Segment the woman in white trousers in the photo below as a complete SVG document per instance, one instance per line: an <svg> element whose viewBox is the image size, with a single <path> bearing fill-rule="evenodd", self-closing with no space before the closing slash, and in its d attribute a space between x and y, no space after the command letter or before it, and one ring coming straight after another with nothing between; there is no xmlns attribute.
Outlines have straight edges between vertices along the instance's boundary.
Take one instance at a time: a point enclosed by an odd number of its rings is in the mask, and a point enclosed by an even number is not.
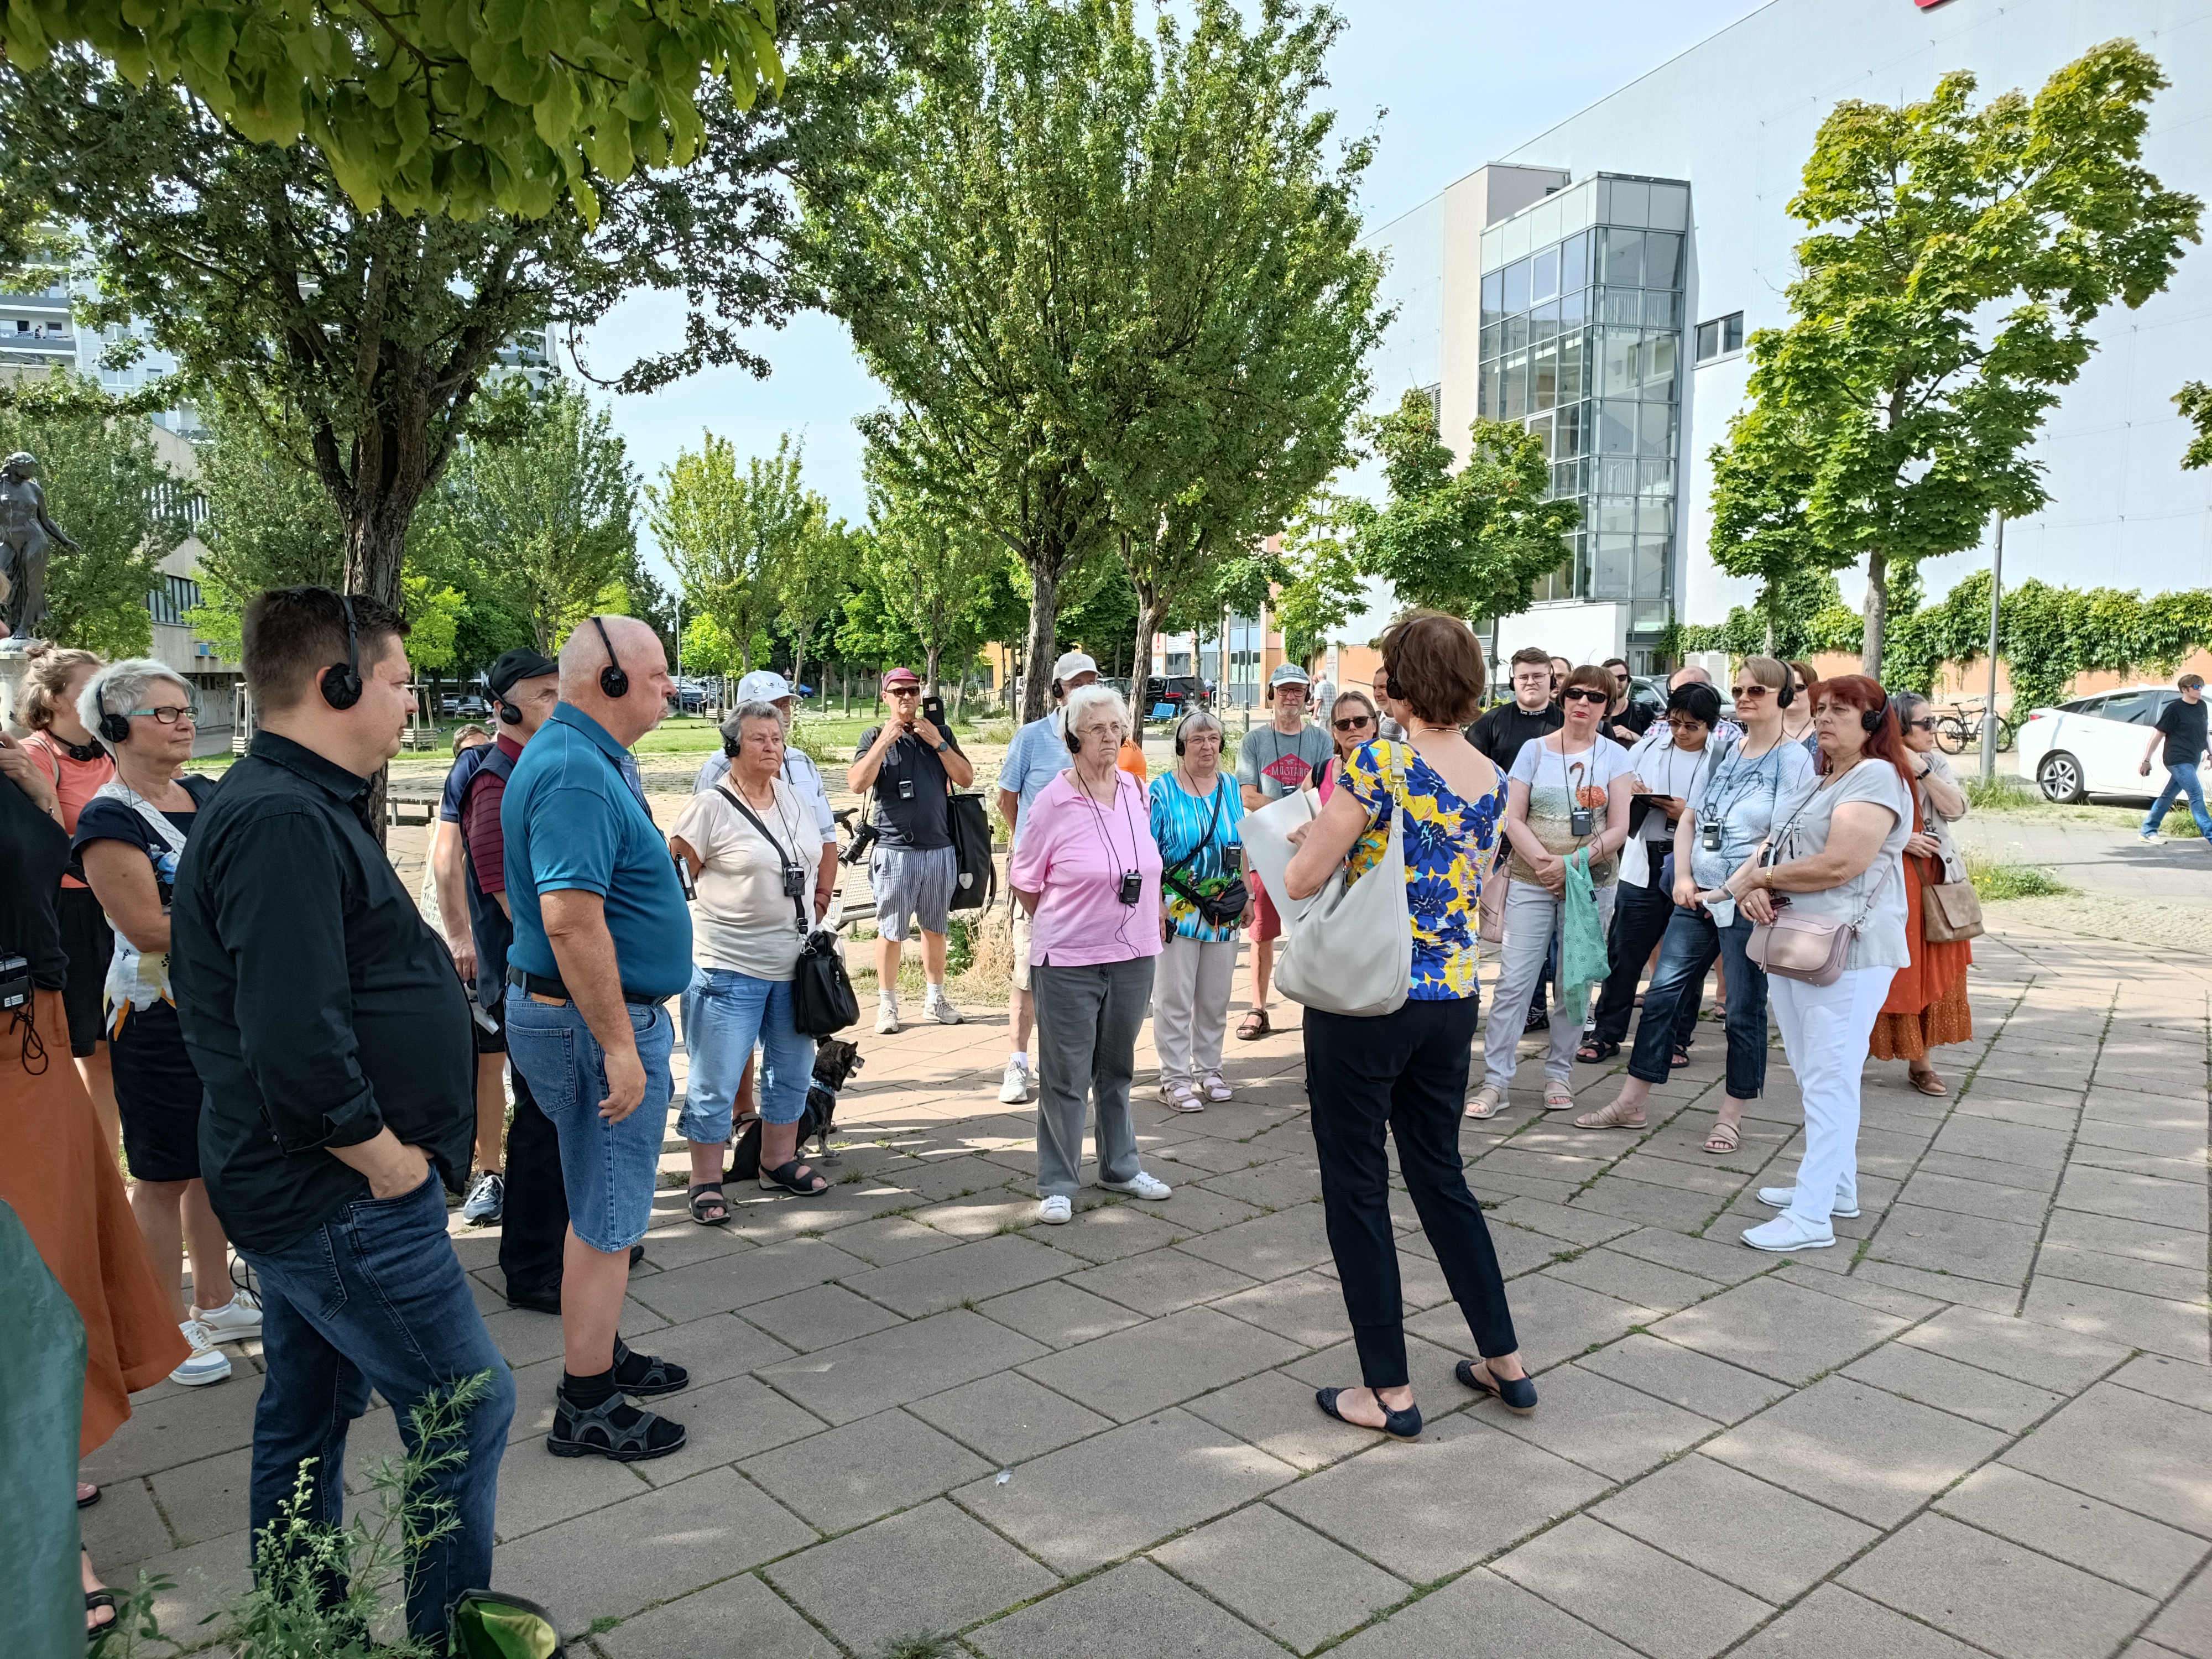
<svg viewBox="0 0 2212 1659"><path fill-rule="evenodd" d="M1242 792L1219 769L1224 726L1212 710L1200 708L1184 717L1175 731L1176 767L1150 784L1150 827L1164 859L1161 925L1164 947L1157 969L1153 994L1155 1043L1159 1066L1158 1095L1163 1103L1188 1113L1231 1099L1232 1091L1221 1073L1221 1054L1236 957L1238 915L1210 924L1198 908L1200 900L1217 900L1240 879Z"/></svg>
<svg viewBox="0 0 2212 1659"><path fill-rule="evenodd" d="M1784 1212L1741 1235L1752 1248L1780 1252L1833 1246L1832 1218L1858 1215L1856 1155L1867 1042L1895 972L1909 962L1901 854L1913 830L1911 785L1901 735L1882 687L1868 676L1850 675L1819 683L1814 693L1821 781L1816 790L1729 879L1729 889L1755 927L1771 921L1782 905L1794 915L1833 922L1851 932L1844 972L1826 987L1772 973L1769 994L1806 1113L1805 1146L1795 1185L1759 1189L1759 1200Z"/></svg>

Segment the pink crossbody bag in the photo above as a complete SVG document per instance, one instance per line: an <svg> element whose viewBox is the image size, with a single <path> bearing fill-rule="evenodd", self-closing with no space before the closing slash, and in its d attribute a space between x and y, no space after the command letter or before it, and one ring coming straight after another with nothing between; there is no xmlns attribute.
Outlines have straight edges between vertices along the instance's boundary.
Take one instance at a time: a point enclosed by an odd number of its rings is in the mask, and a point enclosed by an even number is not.
<svg viewBox="0 0 2212 1659"><path fill-rule="evenodd" d="M1771 922L1754 925L1745 947L1747 959L1769 975L1791 978L1821 988L1834 983L1844 971L1850 949L1891 873L1887 866L1866 896L1856 915L1848 921L1798 915L1788 908L1778 908ZM1775 863L1782 841L1795 826L1796 813L1780 834L1770 839L1765 863ZM1797 809L1800 815L1810 799Z"/></svg>

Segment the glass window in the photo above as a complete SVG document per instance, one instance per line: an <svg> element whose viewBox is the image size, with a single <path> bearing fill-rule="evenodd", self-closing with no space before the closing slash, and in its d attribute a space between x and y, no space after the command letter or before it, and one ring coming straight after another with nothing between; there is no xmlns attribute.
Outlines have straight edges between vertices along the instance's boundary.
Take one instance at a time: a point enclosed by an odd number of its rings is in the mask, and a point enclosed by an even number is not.
<svg viewBox="0 0 2212 1659"><path fill-rule="evenodd" d="M1673 503L1669 498L1638 496L1638 529L1644 535L1669 535L1673 528Z"/></svg>
<svg viewBox="0 0 2212 1659"><path fill-rule="evenodd" d="M1675 494L1674 472L1674 464L1671 459L1645 458L1636 462L1636 488L1639 495L1647 497L1672 497Z"/></svg>
<svg viewBox="0 0 2212 1659"><path fill-rule="evenodd" d="M1532 311L1530 319L1532 341L1540 342L1550 339L1558 333L1559 325L1559 307L1557 299Z"/></svg>
<svg viewBox="0 0 2212 1659"><path fill-rule="evenodd" d="M1588 389L1584 372L1584 336L1579 331L1561 337L1558 343L1559 363L1559 400L1562 403L1571 402L1587 395Z"/></svg>
<svg viewBox="0 0 2212 1659"><path fill-rule="evenodd" d="M1481 365L1479 374L1478 390L1478 415L1484 419L1498 419L1500 371L1496 362L1486 362Z"/></svg>
<svg viewBox="0 0 2212 1659"><path fill-rule="evenodd" d="M1604 252L1601 281L1610 287L1639 287L1643 285L1644 234L1641 231L1615 228L1603 229Z"/></svg>
<svg viewBox="0 0 2212 1659"><path fill-rule="evenodd" d="M2138 691L2115 696L2108 699L2100 714L2105 720L2149 726L2154 722L2159 699L2156 692Z"/></svg>
<svg viewBox="0 0 2212 1659"><path fill-rule="evenodd" d="M1644 286L1655 289L1675 289L1680 288L1682 236L1671 232L1651 232L1646 240Z"/></svg>
<svg viewBox="0 0 2212 1659"><path fill-rule="evenodd" d="M1607 456L1631 456L1635 453L1638 410L1635 404L1609 400L1599 405L1597 450ZM1632 464L1625 489L1633 489ZM1607 480L1606 488L1618 487Z"/></svg>
<svg viewBox="0 0 2212 1659"><path fill-rule="evenodd" d="M1658 399L1671 402L1674 396L1674 378L1677 348L1676 337L1672 332L1646 335L1642 346L1642 392L1645 400Z"/></svg>
<svg viewBox="0 0 2212 1659"><path fill-rule="evenodd" d="M1528 376L1527 358L1525 355L1504 360L1499 417L1510 420L1519 419L1528 412Z"/></svg>
<svg viewBox="0 0 2212 1659"><path fill-rule="evenodd" d="M1485 275L1481 285L1481 306L1482 323L1486 327L1493 324L1502 314L1502 275L1494 271Z"/></svg>
<svg viewBox="0 0 2212 1659"><path fill-rule="evenodd" d="M1668 543L1665 538L1644 536L1638 538L1635 549L1632 580L1634 597L1643 599L1663 597L1667 591L1667 570Z"/></svg>
<svg viewBox="0 0 2212 1659"><path fill-rule="evenodd" d="M1720 326L1717 322L1706 322L1698 325L1695 336L1695 361L1701 363L1711 360L1718 355ZM1488 353L1490 348L1487 343L1488 331L1486 330L1485 354Z"/></svg>
<svg viewBox="0 0 2212 1659"><path fill-rule="evenodd" d="M1542 452L1548 459L1553 435L1553 416L1547 412L1533 416L1528 422L1527 428L1543 447Z"/></svg>
<svg viewBox="0 0 2212 1659"><path fill-rule="evenodd" d="M1643 311L1643 295L1632 289L1607 288L1600 291L1601 297L1597 320L1608 324L1636 327L1641 325Z"/></svg>
<svg viewBox="0 0 2212 1659"><path fill-rule="evenodd" d="M1592 538L1592 566L1589 586L1591 597L1601 599L1624 600L1631 598L1634 562L1635 539L1632 536L1599 534Z"/></svg>
<svg viewBox="0 0 2212 1659"><path fill-rule="evenodd" d="M1571 238L1560 245L1561 268L1560 289L1563 294L1572 293L1586 286L1589 280L1589 237L1585 233Z"/></svg>
<svg viewBox="0 0 2212 1659"><path fill-rule="evenodd" d="M1730 352L1741 350L1744 342L1743 313L1740 311L1729 314L1722 319L1723 349Z"/></svg>
<svg viewBox="0 0 2212 1659"><path fill-rule="evenodd" d="M1579 455L1583 451L1582 433L1586 405L1579 402L1566 402L1559 408L1555 417L1553 454L1554 459L1567 459ZM1554 494L1561 493L1555 476Z"/></svg>
<svg viewBox="0 0 2212 1659"><path fill-rule="evenodd" d="M1586 316L1586 290L1577 288L1563 294L1558 304L1562 329L1575 329L1582 326Z"/></svg>
<svg viewBox="0 0 2212 1659"><path fill-rule="evenodd" d="M1652 289L1643 294L1643 319L1644 326L1673 331L1680 329L1681 314L1681 300L1679 294Z"/></svg>
<svg viewBox="0 0 2212 1659"><path fill-rule="evenodd" d="M1636 529L1636 502L1633 497L1601 496L1595 502L1592 516L1595 528L1602 534L1632 534Z"/></svg>
<svg viewBox="0 0 2212 1659"><path fill-rule="evenodd" d="M1480 333L1480 356L1486 360L1496 356L1502 348L1502 326L1495 322L1487 322L1482 328Z"/></svg>
<svg viewBox="0 0 2212 1659"><path fill-rule="evenodd" d="M1504 324L1504 339L1502 349L1509 354L1524 349L1529 343L1529 319L1526 313L1507 316Z"/></svg>
<svg viewBox="0 0 2212 1659"><path fill-rule="evenodd" d="M1581 494L1581 462L1571 459L1556 462L1552 465L1550 495L1554 498L1571 498ZM1559 441L1555 434L1555 442Z"/></svg>
<svg viewBox="0 0 2212 1659"><path fill-rule="evenodd" d="M1508 314L1525 311L1529 305L1529 263L1524 259L1508 265L1503 274L1503 310Z"/></svg>
<svg viewBox="0 0 2212 1659"><path fill-rule="evenodd" d="M1555 345L1547 344L1535 349L1531 358L1530 407L1534 411L1553 409L1558 400L1557 371L1558 361Z"/></svg>
<svg viewBox="0 0 2212 1659"><path fill-rule="evenodd" d="M1674 450L1673 408L1669 404L1646 404L1639 410L1638 449L1640 453L1649 456L1671 455Z"/></svg>
<svg viewBox="0 0 2212 1659"><path fill-rule="evenodd" d="M1559 292L1559 254L1557 247L1552 247L1534 254L1530 263L1530 301L1534 304L1554 298Z"/></svg>

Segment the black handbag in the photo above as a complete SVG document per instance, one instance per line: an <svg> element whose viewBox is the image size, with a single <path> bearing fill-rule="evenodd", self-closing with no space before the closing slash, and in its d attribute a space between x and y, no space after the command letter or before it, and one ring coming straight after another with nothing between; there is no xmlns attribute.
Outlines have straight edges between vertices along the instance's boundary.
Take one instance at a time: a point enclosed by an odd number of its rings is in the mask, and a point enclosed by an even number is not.
<svg viewBox="0 0 2212 1659"><path fill-rule="evenodd" d="M1163 884L1177 896L1192 905L1206 926L1218 927L1230 925L1241 917L1249 903L1249 894L1241 875L1234 878L1219 892L1211 895L1202 894L1186 882L1191 863L1210 841L1220 816L1224 785L1218 785L1213 798L1213 810L1206 829L1191 851L1163 871Z"/></svg>
<svg viewBox="0 0 2212 1659"><path fill-rule="evenodd" d="M836 933L811 926L803 896L793 895L796 925L805 939L793 977L792 996L793 1026L800 1034L815 1037L830 1036L858 1022L860 1005L838 948ZM789 865L793 861L758 817L730 791L718 786L716 791L741 812Z"/></svg>
<svg viewBox="0 0 2212 1659"><path fill-rule="evenodd" d="M987 909L995 895L996 878L990 828L982 794L953 793L948 796L948 830L956 852L958 877L947 907L951 911Z"/></svg>

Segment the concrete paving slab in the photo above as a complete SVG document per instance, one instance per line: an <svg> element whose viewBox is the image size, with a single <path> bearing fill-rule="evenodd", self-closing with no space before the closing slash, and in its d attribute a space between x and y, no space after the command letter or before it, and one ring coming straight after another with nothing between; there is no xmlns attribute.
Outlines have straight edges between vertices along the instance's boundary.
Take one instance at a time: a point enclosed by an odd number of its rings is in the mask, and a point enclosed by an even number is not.
<svg viewBox="0 0 2212 1659"><path fill-rule="evenodd" d="M1976 1659L1977 1650L1929 1626L1831 1583L1821 1585L1735 1651L1742 1659L1820 1659L1845 1654L1882 1655L1887 1659Z"/></svg>
<svg viewBox="0 0 2212 1659"><path fill-rule="evenodd" d="M2158 1352L2201 1365L2212 1362L2212 1332L2205 1304L2175 1302L2115 1289L2053 1278L2039 1279L2030 1288L2021 1312L2030 1321Z"/></svg>
<svg viewBox="0 0 2212 1659"><path fill-rule="evenodd" d="M1362 1632L1331 1652L1350 1659L1466 1659L1471 1632L1480 1632L1483 1646L1501 1654L1543 1655L1548 1659L1630 1659L1634 1650L1488 1569L1477 1569L1426 1596L1382 1624Z"/></svg>
<svg viewBox="0 0 2212 1659"><path fill-rule="evenodd" d="M988 1659L1062 1659L1079 1652L1087 1659L1155 1659L1167 1654L1204 1656L1204 1659L1279 1659L1281 1648L1147 1560L1137 1560L1080 1583L971 1632L966 1639Z"/></svg>
<svg viewBox="0 0 2212 1659"><path fill-rule="evenodd" d="M1706 1572L1778 1606L1792 1601L1879 1537L1876 1528L1705 1456L1692 1454L1671 1463L1601 1502L1589 1512L1596 1519L1686 1560Z"/></svg>
<svg viewBox="0 0 2212 1659"><path fill-rule="evenodd" d="M1021 1463L1114 1426L1109 1419L1011 1370L981 1378L912 1404L906 1410L997 1465Z"/></svg>
<svg viewBox="0 0 2212 1659"><path fill-rule="evenodd" d="M2095 1384L2002 1456L2004 1463L2204 1537L2212 1538L2212 1486L2203 1479L2203 1470L2212 1466L2212 1416L2108 1382Z"/></svg>
<svg viewBox="0 0 2212 1659"><path fill-rule="evenodd" d="M843 1282L848 1289L908 1317L922 1317L1059 1277L1082 1265L1079 1261L1025 1237L1009 1235L963 1243L952 1250L934 1253L847 1277Z"/></svg>
<svg viewBox="0 0 2212 1659"><path fill-rule="evenodd" d="M1999 1463L1984 1467L1937 1500L1936 1506L1942 1513L2159 1599L2170 1595L2207 1554L2206 1540Z"/></svg>
<svg viewBox="0 0 2212 1659"><path fill-rule="evenodd" d="M1616 1380L1701 1417L1728 1424L1748 1417L1789 1393L1785 1384L1650 1334L1637 1334L1577 1361L1578 1367Z"/></svg>
<svg viewBox="0 0 2212 1659"><path fill-rule="evenodd" d="M1765 1603L1584 1515L1570 1519L1494 1562L1492 1571L1656 1659L1698 1659L1727 1648L1771 1612Z"/></svg>
<svg viewBox="0 0 2212 1659"><path fill-rule="evenodd" d="M1820 1292L1764 1278L1752 1280L1656 1324L1653 1333L1664 1340L1794 1385L1802 1385L1906 1328L1906 1321Z"/></svg>
<svg viewBox="0 0 2212 1659"><path fill-rule="evenodd" d="M1505 1431L1620 1481L1643 1474L1718 1431L1713 1419L1686 1411L1576 1364L1547 1372L1541 1383L1540 1410L1524 1418L1499 1411L1489 1414L1489 1420Z"/></svg>
<svg viewBox="0 0 2212 1659"><path fill-rule="evenodd" d="M716 1651L737 1632L742 1632L746 1659L825 1659L833 1651L827 1638L752 1572L733 1577L636 1615L592 1638L608 1659L687 1659Z"/></svg>
<svg viewBox="0 0 2212 1659"><path fill-rule="evenodd" d="M1129 1256L1069 1275L1067 1284L1111 1301L1147 1317L1156 1319L1253 1286L1253 1278L1187 1253L1181 1248L1170 1248Z"/></svg>
<svg viewBox="0 0 2212 1659"><path fill-rule="evenodd" d="M744 1321L769 1333L791 1352L801 1352L834 1346L900 1322L901 1316L839 1285L822 1285L744 1308Z"/></svg>
<svg viewBox="0 0 2212 1659"><path fill-rule="evenodd" d="M2163 1644L2165 1650L2192 1659L2212 1659L2212 1579L2201 1571L2196 1579L2163 1609L2145 1632L2145 1642Z"/></svg>
<svg viewBox="0 0 2212 1659"><path fill-rule="evenodd" d="M1894 1343L1885 1345L1844 1369L1844 1376L1870 1383L1905 1398L1949 1411L2010 1435L2021 1433L2064 1401L2064 1395L2014 1381L1923 1349Z"/></svg>
<svg viewBox="0 0 2212 1659"><path fill-rule="evenodd" d="M1402 1601L1413 1588L1266 1504L1255 1504L1155 1548L1152 1558L1222 1602L1254 1625L1301 1653L1366 1623L1372 1615Z"/></svg>
<svg viewBox="0 0 2212 1659"><path fill-rule="evenodd" d="M894 1409L770 1450L746 1460L739 1467L750 1479L824 1534L843 1532L950 1490L986 1473L991 1468L981 1457L901 1410Z"/></svg>
<svg viewBox="0 0 2212 1659"><path fill-rule="evenodd" d="M2077 1334L2057 1331L2014 1317L1966 1308L1954 1308L1901 1334L1899 1341L1946 1355L2017 1380L2073 1394L2079 1391L2127 1358L2127 1348Z"/></svg>
<svg viewBox="0 0 2212 1659"><path fill-rule="evenodd" d="M1023 1365L1024 1375L1123 1424L1274 1366L1297 1354L1299 1345L1206 1308L1192 1308Z"/></svg>
<svg viewBox="0 0 2212 1659"><path fill-rule="evenodd" d="M979 1304L976 1311L1048 1346L1060 1349L1089 1341L1140 1322L1142 1316L1126 1308L1076 1287L1063 1279L1048 1281Z"/></svg>
<svg viewBox="0 0 2212 1659"><path fill-rule="evenodd" d="M1045 1352L1042 1346L974 1312L955 1310L760 1369L760 1378L829 1423L845 1423L1008 1368Z"/></svg>
<svg viewBox="0 0 2212 1659"><path fill-rule="evenodd" d="M2136 1356L2112 1376L2112 1382L2171 1401L2212 1413L2212 1369L2186 1364L2163 1355L2144 1354Z"/></svg>

